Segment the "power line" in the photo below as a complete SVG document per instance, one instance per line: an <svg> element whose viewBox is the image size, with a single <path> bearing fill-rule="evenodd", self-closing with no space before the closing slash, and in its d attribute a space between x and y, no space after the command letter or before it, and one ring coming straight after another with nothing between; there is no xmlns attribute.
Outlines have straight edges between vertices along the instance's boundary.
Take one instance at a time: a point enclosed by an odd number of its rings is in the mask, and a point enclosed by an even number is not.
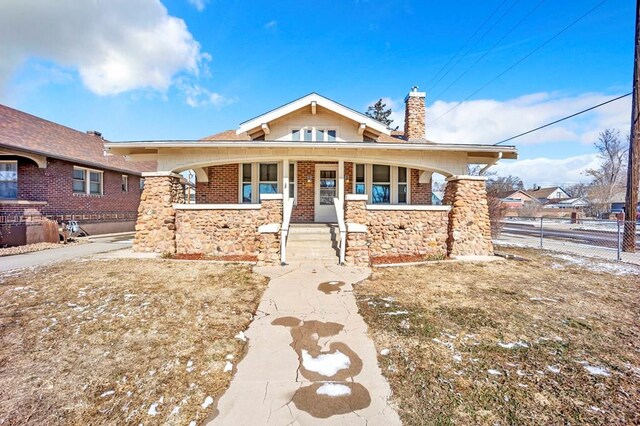
<svg viewBox="0 0 640 426"><path fill-rule="evenodd" d="M539 51L573 26L598 8L608 0L602 0L597 4L582 15L573 21L533 50L517 61L502 72L473 92L461 101L457 102L455 105L432 121L427 125L431 125L458 107L463 103L503 76L530 57Z"/></svg>
<svg viewBox="0 0 640 426"><path fill-rule="evenodd" d="M538 127L503 140L494 144L494 145L498 145L503 143L526 135L550 126L569 119L582 114L600 107L631 95L633 93L631 92L625 94L593 106L583 110L562 118Z"/></svg>
<svg viewBox="0 0 640 426"><path fill-rule="evenodd" d="M507 37L539 8L546 0L542 0L533 8L522 18L513 26L497 41L487 50L474 62L453 81L435 97L437 99L449 89L456 83L465 75L476 65L481 61L489 54Z"/></svg>
<svg viewBox="0 0 640 426"><path fill-rule="evenodd" d="M473 44L451 67L448 71L437 80L429 90L433 90L439 83L443 79L470 53L473 49L502 19L520 0L516 0L507 9ZM434 78L435 79L442 71L464 48L479 31L498 11L506 2L508 0L504 0L499 5L474 33L456 53L438 72Z"/></svg>

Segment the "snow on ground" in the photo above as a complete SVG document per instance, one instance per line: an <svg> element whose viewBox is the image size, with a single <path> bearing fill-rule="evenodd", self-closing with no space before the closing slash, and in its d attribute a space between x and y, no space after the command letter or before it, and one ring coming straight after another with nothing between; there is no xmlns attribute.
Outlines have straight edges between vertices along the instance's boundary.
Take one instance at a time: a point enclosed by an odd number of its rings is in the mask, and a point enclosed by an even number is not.
<svg viewBox="0 0 640 426"><path fill-rule="evenodd" d="M339 371L350 367L350 360L348 356L339 351L329 354L321 354L317 357L311 356L308 351L302 350L303 365L305 369L315 372L327 377L330 377L334 375Z"/></svg>
<svg viewBox="0 0 640 426"><path fill-rule="evenodd" d="M389 355L390 351L388 348L387 348L380 350L380 355L385 356Z"/></svg>
<svg viewBox="0 0 640 426"><path fill-rule="evenodd" d="M527 348L530 346L527 343L520 341L517 342L509 343L498 342L498 346L499 346L505 349L512 349L516 347L520 347Z"/></svg>
<svg viewBox="0 0 640 426"><path fill-rule="evenodd" d="M491 375L501 375L503 374L499 371L494 369L490 369L486 371L488 372L487 373Z"/></svg>
<svg viewBox="0 0 640 426"><path fill-rule="evenodd" d="M409 314L409 312L405 310L401 310L403 311L387 312L383 313L383 315L395 316L400 315L405 315Z"/></svg>
<svg viewBox="0 0 640 426"><path fill-rule="evenodd" d="M231 372L233 369L233 365L230 361L226 361L223 372Z"/></svg>
<svg viewBox="0 0 640 426"><path fill-rule="evenodd" d="M233 337L237 338L236 339L246 342L246 337L243 331L241 331Z"/></svg>
<svg viewBox="0 0 640 426"><path fill-rule="evenodd" d="M598 366L593 366L586 364L585 363L584 367L591 375L607 377L611 375L606 368Z"/></svg>
<svg viewBox="0 0 640 426"><path fill-rule="evenodd" d="M208 408L214 401L214 400L211 396L207 396L201 406L202 406L203 410L204 409Z"/></svg>
<svg viewBox="0 0 640 426"><path fill-rule="evenodd" d="M640 274L640 266L614 261L606 261L564 254L552 254L551 256L565 261L571 264L583 267L594 272L600 272L611 273L617 275L623 275Z"/></svg>
<svg viewBox="0 0 640 426"><path fill-rule="evenodd" d="M315 392L319 395L325 395L333 397L343 396L351 394L351 388L347 386L341 384L328 382L319 387Z"/></svg>

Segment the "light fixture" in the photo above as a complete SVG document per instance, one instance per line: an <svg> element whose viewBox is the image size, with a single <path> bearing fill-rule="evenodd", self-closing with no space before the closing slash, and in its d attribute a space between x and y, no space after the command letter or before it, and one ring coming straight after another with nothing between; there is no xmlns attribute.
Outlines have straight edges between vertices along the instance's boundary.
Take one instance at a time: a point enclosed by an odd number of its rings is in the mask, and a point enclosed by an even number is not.
<svg viewBox="0 0 640 426"><path fill-rule="evenodd" d="M311 183L312 181L312 177L311 175L307 175L307 183Z"/></svg>
<svg viewBox="0 0 640 426"><path fill-rule="evenodd" d="M348 183L350 182L350 177L347 173L345 176L345 182Z"/></svg>

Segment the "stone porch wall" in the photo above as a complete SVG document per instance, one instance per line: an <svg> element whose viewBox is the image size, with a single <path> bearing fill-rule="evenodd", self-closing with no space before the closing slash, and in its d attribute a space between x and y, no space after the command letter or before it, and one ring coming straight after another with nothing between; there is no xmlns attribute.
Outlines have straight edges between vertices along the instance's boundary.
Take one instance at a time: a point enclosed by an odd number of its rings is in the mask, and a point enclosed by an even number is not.
<svg viewBox="0 0 640 426"><path fill-rule="evenodd" d="M361 265L365 265L376 258L384 257L401 259L409 257L414 260L443 259L447 253L448 210L400 210L395 206L389 206L383 210L368 209L364 199L358 200L348 200L345 218L348 228L345 258L346 263Z"/></svg>
<svg viewBox="0 0 640 426"><path fill-rule="evenodd" d="M399 258L406 256L433 259L449 257L492 255L493 251L490 229L488 208L484 178L468 176L455 176L448 179L444 202L449 207L443 210L434 207L428 210L407 208L403 210L396 206L388 206L381 210L367 208L366 196L350 195L346 201L345 220L347 227L347 241L345 258L346 264L366 265L378 257Z"/></svg>
<svg viewBox="0 0 640 426"><path fill-rule="evenodd" d="M202 254L221 257L230 256L244 256L255 257L259 264L278 264L280 260L280 236L279 229L266 232L259 232L260 226L274 224L280 225L282 221L282 199L277 199L262 200L261 205L251 209L236 208L232 206L218 207L213 206L200 208L196 205L187 206L177 209L176 218L176 254Z"/></svg>
<svg viewBox="0 0 640 426"><path fill-rule="evenodd" d="M493 255L493 250L486 188L485 184L486 178L470 176L455 176L447 179L447 184L443 203L452 206L450 214L448 237L447 243L448 247L448 255L454 257L458 256Z"/></svg>
<svg viewBox="0 0 640 426"><path fill-rule="evenodd" d="M175 214L174 203L184 203L184 193L180 175L175 174L158 172L143 175L145 179L144 189L141 196L137 221L135 228L136 232L133 243L133 252L150 252L174 254L176 249L175 240Z"/></svg>

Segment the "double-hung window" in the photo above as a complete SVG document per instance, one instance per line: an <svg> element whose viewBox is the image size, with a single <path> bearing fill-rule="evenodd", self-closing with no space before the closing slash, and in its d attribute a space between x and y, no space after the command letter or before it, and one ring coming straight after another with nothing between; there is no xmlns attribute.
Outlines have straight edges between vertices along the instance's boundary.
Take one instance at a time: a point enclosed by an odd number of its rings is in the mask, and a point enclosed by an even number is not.
<svg viewBox="0 0 640 426"><path fill-rule="evenodd" d="M81 193L93 195L103 195L103 172L79 167L74 167L73 174L73 193Z"/></svg>
<svg viewBox="0 0 640 426"><path fill-rule="evenodd" d="M366 187L365 174L366 166L363 164L355 164L355 171L354 190L355 194L366 194Z"/></svg>
<svg viewBox="0 0 640 426"><path fill-rule="evenodd" d="M242 163L241 178L241 189L242 203L252 203L253 198L252 179L252 163Z"/></svg>
<svg viewBox="0 0 640 426"><path fill-rule="evenodd" d="M122 179L121 185L122 187L122 191L125 192L129 192L129 179L128 175L122 175L121 179Z"/></svg>
<svg viewBox="0 0 640 426"><path fill-rule="evenodd" d="M372 204L389 204L391 201L391 167L383 165L372 165Z"/></svg>
<svg viewBox="0 0 640 426"><path fill-rule="evenodd" d="M294 163L289 163L289 173L288 177L289 183L289 198L291 198L295 200L297 198L296 183L296 164Z"/></svg>
<svg viewBox="0 0 640 426"><path fill-rule="evenodd" d="M403 167L397 167L397 200L398 204L407 204L408 200L408 177L407 168Z"/></svg>
<svg viewBox="0 0 640 426"><path fill-rule="evenodd" d="M17 199L18 189L18 166L17 161L0 161L0 199Z"/></svg>
<svg viewBox="0 0 640 426"><path fill-rule="evenodd" d="M278 191L278 163L261 163L259 166L259 194L276 194Z"/></svg>

